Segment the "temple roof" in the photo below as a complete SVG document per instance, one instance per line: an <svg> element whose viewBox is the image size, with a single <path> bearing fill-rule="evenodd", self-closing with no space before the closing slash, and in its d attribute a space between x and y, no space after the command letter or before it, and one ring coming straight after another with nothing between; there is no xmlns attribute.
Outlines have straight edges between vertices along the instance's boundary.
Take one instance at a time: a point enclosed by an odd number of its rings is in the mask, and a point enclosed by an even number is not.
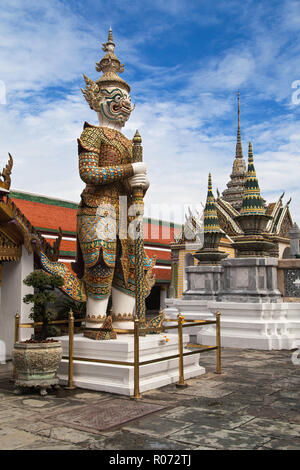
<svg viewBox="0 0 300 470"><path fill-rule="evenodd" d="M0 187L0 262L5 261L18 261L22 253L22 246L23 244L29 253L35 251L38 255L41 250L52 260L57 261L59 253L59 247L62 236L60 231L53 245L47 242L35 228L10 197L10 186L11 182L10 177L13 165L13 159L9 154L9 161L2 173L3 181Z"/></svg>

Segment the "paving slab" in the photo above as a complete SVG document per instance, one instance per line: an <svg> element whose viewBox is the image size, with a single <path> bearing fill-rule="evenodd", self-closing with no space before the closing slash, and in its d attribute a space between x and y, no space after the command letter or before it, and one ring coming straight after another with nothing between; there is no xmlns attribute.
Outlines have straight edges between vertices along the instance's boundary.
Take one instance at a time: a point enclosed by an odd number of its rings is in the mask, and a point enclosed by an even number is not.
<svg viewBox="0 0 300 470"><path fill-rule="evenodd" d="M99 441L95 440L90 446L90 449L123 450L193 450L196 446L190 443L179 442L158 436L151 436L143 434L139 434L121 430L117 432L107 435L105 440L101 437Z"/></svg>
<svg viewBox="0 0 300 470"><path fill-rule="evenodd" d="M76 429L71 428L62 426L57 426L55 427L51 427L50 429L46 429L40 430L39 434L50 438L57 441L62 441L74 444L82 444L85 448L92 444L95 440L95 434L90 433Z"/></svg>
<svg viewBox="0 0 300 470"><path fill-rule="evenodd" d="M210 410L192 407L188 408L183 407L178 409L173 410L166 415L174 420L180 420L187 423L192 424L197 424L202 427L203 426L210 426L218 428L231 429L237 428L243 424L253 420L255 416L241 412L237 413L231 413L227 410Z"/></svg>
<svg viewBox="0 0 300 470"><path fill-rule="evenodd" d="M229 388L225 388L221 385L211 387L209 382L205 382L190 386L186 387L188 388L179 389L172 385L169 386L169 393L170 393L182 396L188 395L189 396L191 395L195 397L197 396L201 397L210 398L220 398L229 395L235 391L234 388L230 389Z"/></svg>
<svg viewBox="0 0 300 470"><path fill-rule="evenodd" d="M265 444L271 438L266 438L263 436L259 436L239 430L215 429L210 426L201 426L201 432L199 432L199 425L193 425L186 428L179 432L173 434L168 438L186 443L198 444L216 449L229 450L246 450L244 449L252 450L256 449Z"/></svg>
<svg viewBox="0 0 300 470"><path fill-rule="evenodd" d="M288 436L295 437L300 437L300 425L292 423L285 422L278 420L271 420L260 418L256 418L251 421L245 424L241 425L241 429L250 433L254 433L257 435L277 437L284 437Z"/></svg>
<svg viewBox="0 0 300 470"><path fill-rule="evenodd" d="M87 448L86 447L82 447L77 444L72 444L64 442L57 440L57 441L50 439L39 439L34 442L34 443L22 446L17 448L16 450L52 450L74 450L72 451L79 450L87 450Z"/></svg>
<svg viewBox="0 0 300 470"><path fill-rule="evenodd" d="M161 420L161 416L157 416L157 420L155 420L151 417L145 418L140 420L136 420L129 424L125 426L121 429L130 431L134 433L139 433L154 436L161 435L159 436L165 437L188 426L190 424L186 422L173 419L168 416Z"/></svg>
<svg viewBox="0 0 300 470"><path fill-rule="evenodd" d="M38 440L38 436L28 432L12 428L6 427L2 427L0 430L0 450L14 450L24 446L25 445L30 445L34 443L34 442Z"/></svg>
<svg viewBox="0 0 300 470"><path fill-rule="evenodd" d="M263 449L282 450L299 450L300 448L300 438L294 438L290 439L272 439L264 445Z"/></svg>

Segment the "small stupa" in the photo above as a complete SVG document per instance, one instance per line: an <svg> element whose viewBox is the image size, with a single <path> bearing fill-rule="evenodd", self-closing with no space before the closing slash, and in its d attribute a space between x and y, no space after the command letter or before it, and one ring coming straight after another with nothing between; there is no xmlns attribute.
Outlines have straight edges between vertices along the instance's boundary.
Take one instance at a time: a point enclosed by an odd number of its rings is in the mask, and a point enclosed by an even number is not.
<svg viewBox="0 0 300 470"><path fill-rule="evenodd" d="M266 211L263 200L261 196L260 189L254 165L253 151L251 142L249 142L248 155L248 168L246 181L244 187L242 205L239 215L235 217L235 219L243 230L244 234L239 237L236 237L234 245L237 251L237 257L245 257L252 256L256 257L263 256L270 256L270 252L274 251L275 247L274 243L270 240L265 232L267 223L272 217L266 214Z"/></svg>
<svg viewBox="0 0 300 470"><path fill-rule="evenodd" d="M212 182L211 175L209 172L208 183L208 188L205 208L204 209L204 241L203 246L200 250L196 252L194 256L198 261L198 265L211 265L220 264L220 261L228 256L228 254L224 252L219 251L219 244L223 234L220 228L215 202L215 199L212 190Z"/></svg>

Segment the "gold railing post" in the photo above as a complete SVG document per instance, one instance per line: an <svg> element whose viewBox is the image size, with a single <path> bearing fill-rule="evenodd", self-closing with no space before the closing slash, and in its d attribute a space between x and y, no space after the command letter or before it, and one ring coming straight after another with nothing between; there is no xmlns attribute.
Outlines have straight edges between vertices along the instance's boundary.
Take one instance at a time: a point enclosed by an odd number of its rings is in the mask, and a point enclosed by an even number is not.
<svg viewBox="0 0 300 470"><path fill-rule="evenodd" d="M68 374L68 385L65 389L72 390L76 388L73 383L74 377L74 368L73 364L74 348L74 318L72 309L71 308L69 312L68 323L69 345L69 353Z"/></svg>
<svg viewBox="0 0 300 470"><path fill-rule="evenodd" d="M219 311L217 311L216 316L216 336L217 356L217 365L216 372L217 374L221 374L221 332L220 317L221 315Z"/></svg>
<svg viewBox="0 0 300 470"><path fill-rule="evenodd" d="M187 385L184 381L184 372L183 351L183 337L182 324L183 318L179 313L177 317L178 323L178 343L179 363L179 381L177 385L176 383L176 387L180 388L184 388L188 386Z"/></svg>
<svg viewBox="0 0 300 470"><path fill-rule="evenodd" d="M20 314L17 312L15 316L15 332L14 341L15 343L19 341L19 330L20 318Z"/></svg>
<svg viewBox="0 0 300 470"><path fill-rule="evenodd" d="M141 398L139 384L139 333L140 335L139 328L140 320L136 317L134 321L134 394L133 399L137 399Z"/></svg>
<svg viewBox="0 0 300 470"><path fill-rule="evenodd" d="M19 332L20 318L20 314L17 312L15 316L15 324L14 339L14 343L17 343L19 340ZM12 380L13 382L16 378L16 368L14 365L13 370L13 376Z"/></svg>

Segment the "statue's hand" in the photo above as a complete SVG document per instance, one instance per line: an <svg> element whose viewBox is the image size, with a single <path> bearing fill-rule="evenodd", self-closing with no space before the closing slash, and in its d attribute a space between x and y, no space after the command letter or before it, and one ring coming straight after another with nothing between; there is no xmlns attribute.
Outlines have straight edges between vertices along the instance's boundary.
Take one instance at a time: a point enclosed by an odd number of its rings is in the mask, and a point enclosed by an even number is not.
<svg viewBox="0 0 300 470"><path fill-rule="evenodd" d="M137 163L132 163L133 171L134 171L134 175L142 174L146 174L147 170L147 168L146 163L142 162L135 162Z"/></svg>
<svg viewBox="0 0 300 470"><path fill-rule="evenodd" d="M129 178L128 177L128 182L131 188L135 188L138 187L143 189L144 191L148 189L150 184L148 179L146 175L144 174L138 174Z"/></svg>

